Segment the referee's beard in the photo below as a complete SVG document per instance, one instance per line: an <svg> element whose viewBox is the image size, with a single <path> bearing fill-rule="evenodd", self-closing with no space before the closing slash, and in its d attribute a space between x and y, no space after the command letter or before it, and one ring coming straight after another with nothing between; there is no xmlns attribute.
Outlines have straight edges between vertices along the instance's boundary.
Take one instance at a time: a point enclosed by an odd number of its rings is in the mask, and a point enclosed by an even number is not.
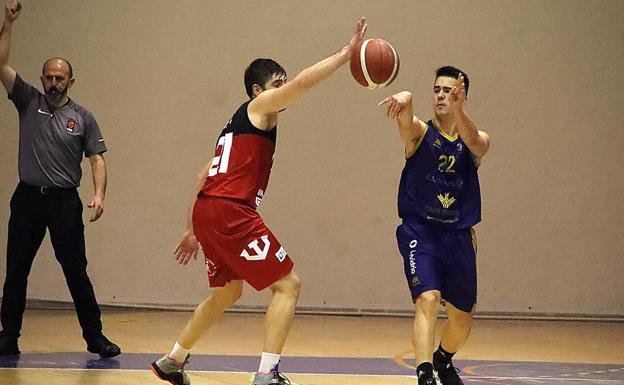
<svg viewBox="0 0 624 385"><path fill-rule="evenodd" d="M69 85L67 85L63 90L59 89L53 86L49 88L46 92L45 96L48 103L54 106L57 106L67 95Z"/></svg>

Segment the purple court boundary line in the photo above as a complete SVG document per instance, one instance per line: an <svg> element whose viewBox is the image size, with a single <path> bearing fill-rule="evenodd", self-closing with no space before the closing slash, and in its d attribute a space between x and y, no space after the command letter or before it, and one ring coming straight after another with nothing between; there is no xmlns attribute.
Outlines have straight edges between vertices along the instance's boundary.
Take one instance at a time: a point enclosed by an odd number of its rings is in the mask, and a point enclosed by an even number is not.
<svg viewBox="0 0 624 385"><path fill-rule="evenodd" d="M555 379L570 384L577 384L580 380L584 385L603 384L605 380L610 385L624 385L624 364L548 363L541 362L458 360L454 364L463 370L463 378L470 380L482 378L498 378L502 381L525 379L527 381L543 380L553 384ZM149 370L149 363L157 359L161 355L142 353L125 353L115 358L105 359L89 353L68 352L66 353L25 353L20 356L10 356L0 357L0 368L31 369L66 369ZM399 365L390 358L313 357L283 357L279 367L288 373L299 374L366 375L385 375L414 376L413 370ZM218 355L192 355L186 368L190 371L215 372L254 372L257 368L258 356Z"/></svg>

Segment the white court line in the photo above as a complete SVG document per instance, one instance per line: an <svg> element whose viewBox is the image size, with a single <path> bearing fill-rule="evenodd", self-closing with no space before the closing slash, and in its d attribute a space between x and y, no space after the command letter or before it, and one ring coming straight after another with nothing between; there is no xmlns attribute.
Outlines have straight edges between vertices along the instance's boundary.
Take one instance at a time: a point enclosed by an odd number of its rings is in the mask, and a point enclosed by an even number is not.
<svg viewBox="0 0 624 385"><path fill-rule="evenodd" d="M42 371L46 370L59 371L104 371L127 372L151 372L149 367L145 369L104 369L96 368L91 369L83 368L0 368L0 370L35 370ZM384 375L362 374L337 374L315 373L301 373L281 372L288 376L292 375L299 376L299 375L306 376L334 376L357 377L386 377L409 378L416 378L416 376L408 375ZM229 374L250 375L254 373L250 372L219 371L185 370L186 373L195 374L217 373L218 374ZM472 376L472 378L478 378L473 376Z"/></svg>
<svg viewBox="0 0 624 385"><path fill-rule="evenodd" d="M609 383L620 384L624 384L624 381L616 379L599 379L601 380L582 378L539 377L499 376L486 376L464 375L463 379L479 380L477 379L492 380L516 380L527 381L550 380L563 381L570 382L574 381L578 382L601 381L601 385ZM140 372L150 372L150 368L142 369L103 369L95 368L91 369L83 368L0 368L0 370L42 370L65 371L97 371ZM307 376L360 377L370 377L374 378L378 377L405 378L416 378L416 376L410 375L388 375L366 374L339 374L317 373L292 373L285 371L284 375ZM254 373L249 372L219 371L185 370L186 373L203 374L208 373L249 375Z"/></svg>

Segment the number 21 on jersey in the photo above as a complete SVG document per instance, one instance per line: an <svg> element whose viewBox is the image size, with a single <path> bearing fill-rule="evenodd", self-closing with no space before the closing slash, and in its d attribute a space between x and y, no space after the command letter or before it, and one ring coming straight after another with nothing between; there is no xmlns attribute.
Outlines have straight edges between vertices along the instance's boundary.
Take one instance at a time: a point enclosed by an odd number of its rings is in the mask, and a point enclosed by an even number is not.
<svg viewBox="0 0 624 385"><path fill-rule="evenodd" d="M211 166L209 170L208 176L214 176L218 173L226 173L228 168L229 158L232 145L233 133L230 132L219 138L216 148L215 153L216 155L213 159Z"/></svg>

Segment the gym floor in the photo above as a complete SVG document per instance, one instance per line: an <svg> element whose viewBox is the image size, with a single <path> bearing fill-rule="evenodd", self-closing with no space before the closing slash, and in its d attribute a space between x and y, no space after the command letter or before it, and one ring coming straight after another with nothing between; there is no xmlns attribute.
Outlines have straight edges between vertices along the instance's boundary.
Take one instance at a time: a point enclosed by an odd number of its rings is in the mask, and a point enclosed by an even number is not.
<svg viewBox="0 0 624 385"><path fill-rule="evenodd" d="M149 369L149 363L169 350L190 316L190 312L170 311L105 310L103 316L105 335L122 347L122 355L109 360L87 352L73 310L37 310L27 309L19 345L23 355L16 357L0 357L0 385L105 385L166 384L155 377ZM557 385L624 385L624 324L620 322L524 321L476 319L468 344L456 355L455 362L465 383L476 385L515 385L534 384ZM398 317L339 316L297 315L279 367L294 383L305 385L416 385L411 357L411 319ZM207 333L194 348L187 369L193 385L250 384L250 373L256 371L262 346L263 314L226 313L219 324Z"/></svg>

